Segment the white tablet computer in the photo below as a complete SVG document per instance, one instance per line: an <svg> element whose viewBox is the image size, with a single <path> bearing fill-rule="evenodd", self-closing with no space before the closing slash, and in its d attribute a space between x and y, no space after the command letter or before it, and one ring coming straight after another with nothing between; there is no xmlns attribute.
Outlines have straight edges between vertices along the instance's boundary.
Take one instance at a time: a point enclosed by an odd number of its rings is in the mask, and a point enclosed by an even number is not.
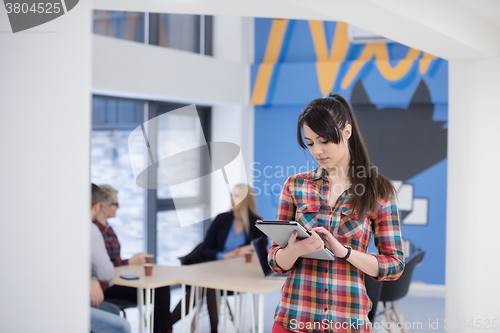
<svg viewBox="0 0 500 333"><path fill-rule="evenodd" d="M302 225L295 221L269 221L257 220L255 223L256 227L260 229L264 233L282 247L285 248L291 235L294 230L298 232L297 238L302 239L306 238L310 236L310 234ZM300 256L304 258L309 258L327 260L336 260L334 255L329 249L325 248L324 249L316 252Z"/></svg>

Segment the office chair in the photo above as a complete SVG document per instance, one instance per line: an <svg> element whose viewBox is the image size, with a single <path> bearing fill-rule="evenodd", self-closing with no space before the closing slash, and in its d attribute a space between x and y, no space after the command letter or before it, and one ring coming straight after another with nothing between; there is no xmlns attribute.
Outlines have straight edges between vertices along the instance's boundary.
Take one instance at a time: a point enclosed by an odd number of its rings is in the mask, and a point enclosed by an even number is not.
<svg viewBox="0 0 500 333"><path fill-rule="evenodd" d="M382 285L383 281L377 281L367 274L364 274L364 281L367 294L370 299L372 303L372 308L368 315L369 321L373 323L374 319L375 319L378 303L379 302L382 290Z"/></svg>
<svg viewBox="0 0 500 333"><path fill-rule="evenodd" d="M412 278L413 271L417 264L421 262L426 252L419 252L406 263L403 273L398 280L392 281L382 281L382 285L380 297L380 301L382 301L384 306L384 311L387 322L391 322L392 318L389 313L389 304L390 304L392 312L395 316L398 323L402 322L399 315L396 310L394 302L405 297L407 295ZM404 322L401 331L405 333L404 328ZM387 327L388 332L391 333L391 329Z"/></svg>
<svg viewBox="0 0 500 333"><path fill-rule="evenodd" d="M106 302L110 303L114 305L123 313L123 317L126 318L126 314L125 310L128 308L130 308L137 307L137 303L126 300L120 299L106 299Z"/></svg>
<svg viewBox="0 0 500 333"><path fill-rule="evenodd" d="M204 257L202 257L201 253L203 243L199 243L190 253L184 256L177 258L181 261L181 265L189 265L203 262L204 261Z"/></svg>

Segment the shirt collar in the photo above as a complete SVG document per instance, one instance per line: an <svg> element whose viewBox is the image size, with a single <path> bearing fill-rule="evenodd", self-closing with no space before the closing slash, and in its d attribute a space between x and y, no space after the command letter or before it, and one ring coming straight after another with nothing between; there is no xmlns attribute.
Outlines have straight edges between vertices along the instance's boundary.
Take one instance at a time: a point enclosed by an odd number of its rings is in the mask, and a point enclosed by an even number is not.
<svg viewBox="0 0 500 333"><path fill-rule="evenodd" d="M109 225L106 221L106 226L103 226L99 221L95 220L91 222L93 222L93 223L97 225L97 226L101 232L107 231L109 229Z"/></svg>
<svg viewBox="0 0 500 333"><path fill-rule="evenodd" d="M328 180L327 175L327 170L320 166L313 172L312 180L317 180L321 178L324 180Z"/></svg>

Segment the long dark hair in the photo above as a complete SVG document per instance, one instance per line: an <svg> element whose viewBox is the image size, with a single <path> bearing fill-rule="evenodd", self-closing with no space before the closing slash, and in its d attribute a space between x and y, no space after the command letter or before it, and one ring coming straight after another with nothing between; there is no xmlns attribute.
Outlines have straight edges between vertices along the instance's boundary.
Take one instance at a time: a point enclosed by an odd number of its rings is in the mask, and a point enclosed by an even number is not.
<svg viewBox="0 0 500 333"><path fill-rule="evenodd" d="M298 120L297 129L297 139L301 147L305 149L307 147L302 138L302 129L303 125L307 125L310 129L320 137L332 143L339 144L343 139L342 132L347 124L351 124L352 132L351 136L348 140L348 145L351 159L349 166L349 175L351 182L351 186L349 192L351 195L351 203L354 210L361 216L365 213L375 213L378 209L378 202L380 198L387 199L392 198L395 194L395 190L390 180L378 173L378 169L371 164L367 149L359 129L356 118L348 102L341 96L337 94L330 94L328 98L321 98L313 100L301 113Z"/></svg>

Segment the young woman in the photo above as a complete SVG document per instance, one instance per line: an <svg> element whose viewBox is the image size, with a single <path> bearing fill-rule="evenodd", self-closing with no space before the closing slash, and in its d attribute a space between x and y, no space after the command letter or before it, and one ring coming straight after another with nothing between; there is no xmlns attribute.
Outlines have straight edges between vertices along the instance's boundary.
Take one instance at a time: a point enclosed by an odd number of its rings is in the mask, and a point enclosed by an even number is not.
<svg viewBox="0 0 500 333"><path fill-rule="evenodd" d="M201 247L200 261L205 261L222 260L244 256L245 252L252 250L252 246L250 242L258 237L265 236L260 230L255 227L255 221L261 218L257 212L252 188L245 184L237 184L232 191L232 208L227 212L217 215L211 224ZM207 302L209 313L211 328L211 333L217 333L218 319L215 289L207 289ZM181 302L172 313L172 324L181 318ZM185 303L189 305L189 297Z"/></svg>
<svg viewBox="0 0 500 333"><path fill-rule="evenodd" d="M299 220L313 235L305 240L298 240L293 233L285 249L273 242L268 257L271 268L279 273L290 273L282 289L282 297L276 311L273 332L372 332L367 316L372 304L367 295L363 280L365 273L378 280L395 280L402 274L404 267L402 242L395 190L390 181L379 173L376 167L372 166L354 114L347 101L339 95L334 94L329 97L314 100L303 110L298 119L297 136L300 147L307 148L320 165L316 170L295 175L287 179L281 192L277 215L278 220ZM333 261L301 258L299 256L317 251L325 247L329 248L337 258ZM379 253L375 255L366 253L372 235Z"/></svg>

